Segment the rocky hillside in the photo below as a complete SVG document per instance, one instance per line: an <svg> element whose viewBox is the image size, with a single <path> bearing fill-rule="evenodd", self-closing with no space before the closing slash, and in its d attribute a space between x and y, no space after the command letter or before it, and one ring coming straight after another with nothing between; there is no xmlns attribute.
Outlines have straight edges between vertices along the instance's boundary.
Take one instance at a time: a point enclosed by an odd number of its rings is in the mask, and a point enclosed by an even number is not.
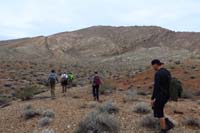
<svg viewBox="0 0 200 133"><path fill-rule="evenodd" d="M172 59L179 59L186 58L192 55L199 56L200 42L200 33L175 32L165 29L158 27L117 27L101 26L97 26L70 32L65 32L45 37L41 36L33 38L27 38L15 40L5 41L0 41L0 57L5 59L16 60L54 61L59 62L69 62L70 64L74 64L78 63L87 65L89 62L93 64L99 64L108 65L108 67L110 63L115 63L119 66L126 66L129 64L136 64L136 65L145 63L145 61L155 57L165 59L165 60Z"/></svg>

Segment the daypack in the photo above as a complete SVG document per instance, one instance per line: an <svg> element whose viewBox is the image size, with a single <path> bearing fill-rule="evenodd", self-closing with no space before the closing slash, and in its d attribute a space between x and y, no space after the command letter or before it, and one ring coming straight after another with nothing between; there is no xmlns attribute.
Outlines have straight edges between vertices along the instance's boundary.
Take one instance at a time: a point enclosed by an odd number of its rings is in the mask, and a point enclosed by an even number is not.
<svg viewBox="0 0 200 133"><path fill-rule="evenodd" d="M58 76L54 73L50 73L49 78L48 77L49 82L51 85L56 83L57 77Z"/></svg>
<svg viewBox="0 0 200 133"><path fill-rule="evenodd" d="M73 74L69 74L68 79L69 81L73 81L74 77Z"/></svg>
<svg viewBox="0 0 200 133"><path fill-rule="evenodd" d="M61 82L65 82L68 81L69 76L65 74L64 73L61 77Z"/></svg>
<svg viewBox="0 0 200 133"><path fill-rule="evenodd" d="M178 101L178 98L180 98L183 91L182 83L176 78L174 77L172 77L170 83L169 94L170 92L170 100L174 101Z"/></svg>
<svg viewBox="0 0 200 133"><path fill-rule="evenodd" d="M101 84L101 80L100 80L99 76L95 76L93 82L93 86L96 86Z"/></svg>

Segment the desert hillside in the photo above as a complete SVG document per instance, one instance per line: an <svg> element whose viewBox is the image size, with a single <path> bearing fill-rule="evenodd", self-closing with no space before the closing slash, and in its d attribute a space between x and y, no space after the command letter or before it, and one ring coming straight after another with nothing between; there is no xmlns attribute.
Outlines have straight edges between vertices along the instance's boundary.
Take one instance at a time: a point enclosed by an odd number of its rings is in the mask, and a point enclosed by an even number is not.
<svg viewBox="0 0 200 133"><path fill-rule="evenodd" d="M158 58L165 62L165 67L171 71L173 77L177 78L182 82L183 90L183 94L178 102L168 102L166 112L173 120L176 126L171 133L199 133L200 129L200 100L200 33L188 32L176 32L156 26L137 26L123 27L95 26L75 31L59 33L51 36L42 36L12 40L0 41L0 126L0 132L3 133L68 133L88 133L84 130L93 130L95 128L115 133L147 133L157 131L159 129L155 120L152 116L152 110L150 106L150 99L152 91L154 72L150 65L151 59ZM59 83L56 88L56 99L52 100L49 96L49 89L47 81L48 73L54 68L59 75L64 72L72 72L75 78L72 84L69 88L65 97L62 93ZM91 93L90 79L94 71L98 71L103 81L102 87L100 88L101 98L100 102L94 102Z"/></svg>

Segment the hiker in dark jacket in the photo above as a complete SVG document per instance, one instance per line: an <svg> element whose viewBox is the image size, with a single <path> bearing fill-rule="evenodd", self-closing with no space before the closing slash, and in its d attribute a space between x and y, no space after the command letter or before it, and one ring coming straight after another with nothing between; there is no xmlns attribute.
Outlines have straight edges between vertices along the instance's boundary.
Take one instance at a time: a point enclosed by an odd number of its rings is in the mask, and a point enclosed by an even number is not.
<svg viewBox="0 0 200 133"><path fill-rule="evenodd" d="M51 91L51 96L53 100L55 97L55 90L56 82L58 82L57 74L56 74L55 70L52 70L48 77L48 81Z"/></svg>
<svg viewBox="0 0 200 133"><path fill-rule="evenodd" d="M151 99L152 100L151 102L154 113L154 117L159 118L161 129L160 133L165 133L172 128L173 128L174 124L173 126L167 118L165 118L164 113L164 109L165 105L168 101L170 97L169 88L170 87L171 75L169 71L163 67L164 63L160 62L160 60L156 59L151 62L151 63L154 70L156 71L154 79L154 86L153 93Z"/></svg>
<svg viewBox="0 0 200 133"><path fill-rule="evenodd" d="M95 71L95 74L93 78L92 84L93 90L93 96L95 101L99 101L99 88L101 84L101 82L100 78L97 71L96 73Z"/></svg>

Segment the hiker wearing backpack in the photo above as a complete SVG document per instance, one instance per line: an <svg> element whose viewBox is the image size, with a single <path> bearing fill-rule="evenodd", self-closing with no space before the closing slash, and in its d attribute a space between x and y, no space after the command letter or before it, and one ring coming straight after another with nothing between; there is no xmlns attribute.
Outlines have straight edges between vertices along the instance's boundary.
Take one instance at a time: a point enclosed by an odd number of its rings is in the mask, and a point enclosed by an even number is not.
<svg viewBox="0 0 200 133"><path fill-rule="evenodd" d="M64 93L64 96L67 90L68 80L68 75L64 72L61 76L61 81L60 79L62 88L62 93Z"/></svg>
<svg viewBox="0 0 200 133"><path fill-rule="evenodd" d="M51 91L51 96L53 100L55 97L55 90L56 82L58 82L57 74L56 74L55 70L52 70L48 77L48 81Z"/></svg>
<svg viewBox="0 0 200 133"><path fill-rule="evenodd" d="M93 78L92 84L93 92L93 96L95 101L99 101L99 88L101 84L101 82L100 78L98 74L98 72L93 73L95 74Z"/></svg>
<svg viewBox="0 0 200 133"><path fill-rule="evenodd" d="M154 79L154 86L153 93L151 98L151 102L152 108L154 112L154 117L159 118L160 125L161 129L160 133L165 133L174 127L173 123L169 121L169 119L164 117L164 109L165 105L168 101L170 98L170 94L169 90L170 88L171 76L170 72L166 69L163 67L164 63L160 62L160 60L156 59L151 62L151 63L154 70L156 71Z"/></svg>

